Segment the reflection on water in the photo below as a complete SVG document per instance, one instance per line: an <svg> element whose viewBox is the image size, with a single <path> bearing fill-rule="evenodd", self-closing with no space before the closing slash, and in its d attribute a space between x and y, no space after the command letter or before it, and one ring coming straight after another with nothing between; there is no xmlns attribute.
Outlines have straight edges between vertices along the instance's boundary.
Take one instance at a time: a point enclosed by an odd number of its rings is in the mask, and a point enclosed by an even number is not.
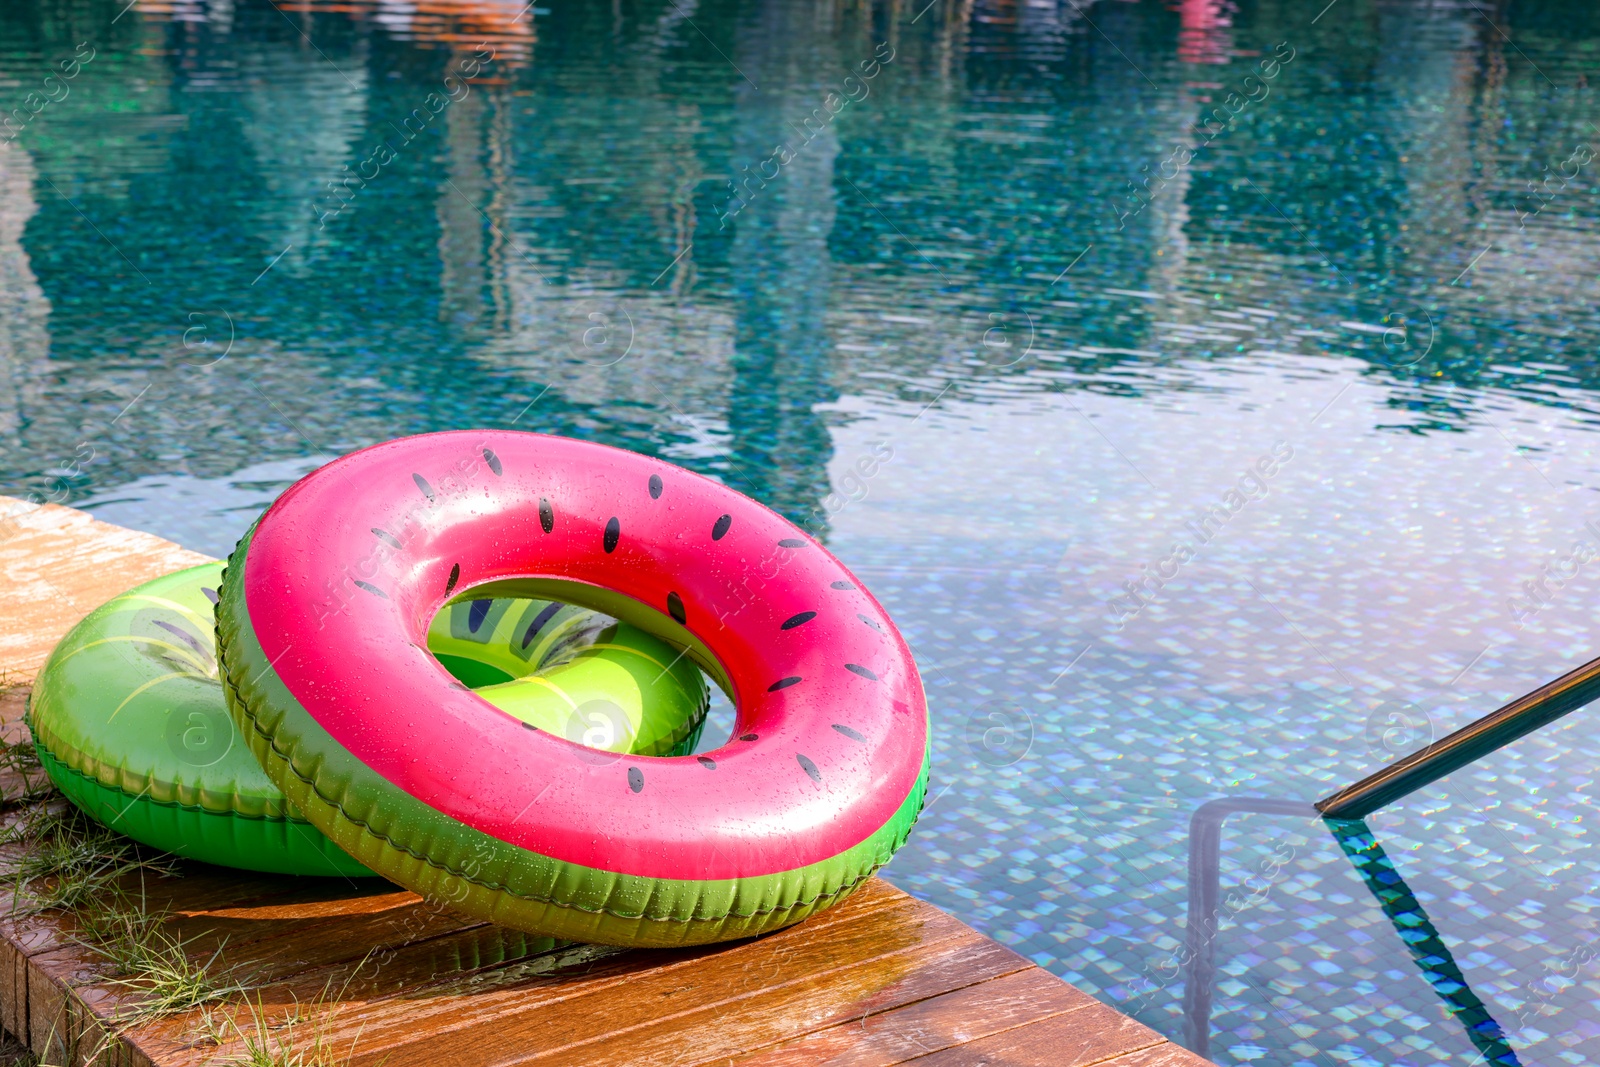
<svg viewBox="0 0 1600 1067"><path fill-rule="evenodd" d="M1210 1054L1222 1063L1472 1063L1479 1053L1336 840L1266 814L1235 814L1217 852L1220 893L1212 989L1184 989L1189 817L1219 796L1308 802L1594 655L1592 537L1600 291L1594 90L1600 9L1577 3L1483 5L1343 0L1332 6L1194 2L651 0L546 7L519 3L33 0L0 16L0 261L0 489L68 502L219 554L284 483L335 454L398 434L481 424L568 433L663 455L750 493L821 535L887 604L924 666L937 741L932 802L889 876L1167 1035L1182 1037L1185 1001L1211 1000ZM1600 1061L1592 821L1598 748L1582 711L1368 821L1468 988L1523 1063ZM66 83L45 81L86 46L94 56Z"/></svg>

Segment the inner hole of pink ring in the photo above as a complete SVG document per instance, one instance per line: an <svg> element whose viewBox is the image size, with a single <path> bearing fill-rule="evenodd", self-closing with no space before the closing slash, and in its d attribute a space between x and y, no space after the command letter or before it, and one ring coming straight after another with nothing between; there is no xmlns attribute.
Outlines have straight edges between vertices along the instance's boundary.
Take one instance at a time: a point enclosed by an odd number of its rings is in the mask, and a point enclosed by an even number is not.
<svg viewBox="0 0 1600 1067"><path fill-rule="evenodd" d="M697 649L674 639L682 629L673 619L621 593L560 579L532 576L483 583L458 592L442 604L428 621L428 652L454 679L473 689L505 683L565 665L583 648L605 638L618 622L626 622L660 639L688 659L706 681L709 700L705 722L691 755L722 747L732 740L737 724L737 705L722 681L728 676L710 649L696 640ZM522 658L508 648L519 644L539 655L540 662ZM618 753L591 747L597 757L620 758ZM566 739L582 746L584 732ZM441 649L435 649L436 635L446 637ZM598 727L604 714L591 708ZM714 670L705 670L704 659L710 660Z"/></svg>

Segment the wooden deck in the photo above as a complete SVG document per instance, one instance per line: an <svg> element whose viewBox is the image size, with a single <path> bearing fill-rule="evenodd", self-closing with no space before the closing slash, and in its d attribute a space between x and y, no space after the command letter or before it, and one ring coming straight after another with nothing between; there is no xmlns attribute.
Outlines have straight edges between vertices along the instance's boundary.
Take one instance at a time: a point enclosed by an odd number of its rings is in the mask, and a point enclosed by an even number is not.
<svg viewBox="0 0 1600 1067"><path fill-rule="evenodd" d="M238 1032L218 1021L266 1019L271 1038L305 1047L318 1036L335 1057L304 1061L306 1067L337 1063L391 1067L559 1064L689 1067L696 1064L883 1065L914 1062L921 1067L1205 1067L1200 1059L1068 985L941 911L875 879L846 902L806 922L760 939L695 949L622 951L583 945L540 951L519 933L458 917L386 882L263 877L190 863L179 877L149 881L149 907L170 911L169 924L194 959L207 959L221 945L224 963L251 977L252 991L219 1005L120 1029L111 1022L132 994L109 982L109 963L76 939L70 914L25 916L0 908L0 1024L54 1064L80 1064L97 1045L107 1044L97 1063L165 1066L232 1063L242 1050ZM17 738L27 685L57 639L93 607L133 584L205 558L156 538L104 524L69 509L0 500L0 663L10 688L0 700L0 729ZM0 787L12 799L25 784L13 773Z"/></svg>

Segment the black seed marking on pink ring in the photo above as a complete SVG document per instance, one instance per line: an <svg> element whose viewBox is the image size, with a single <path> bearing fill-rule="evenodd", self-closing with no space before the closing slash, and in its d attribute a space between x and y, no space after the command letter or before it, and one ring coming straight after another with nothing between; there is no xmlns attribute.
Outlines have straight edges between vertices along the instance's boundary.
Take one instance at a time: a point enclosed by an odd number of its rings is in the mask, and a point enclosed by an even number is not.
<svg viewBox="0 0 1600 1067"><path fill-rule="evenodd" d="M482 452L485 461L493 473L497 476L501 476L503 472L502 462L491 448L483 447Z"/></svg>
<svg viewBox="0 0 1600 1067"><path fill-rule="evenodd" d="M400 549L403 547L399 540L389 533L379 528L371 528L371 532L380 540L394 549Z"/></svg>
<svg viewBox="0 0 1600 1067"><path fill-rule="evenodd" d="M700 756L696 759L702 766L709 770L715 770L717 765L713 759L704 756Z"/></svg>
<svg viewBox="0 0 1600 1067"><path fill-rule="evenodd" d="M413 473L413 479L417 486L431 502L435 502L436 499L434 491L427 481L419 474Z"/></svg>
<svg viewBox="0 0 1600 1067"><path fill-rule="evenodd" d="M562 609L563 603L551 603L544 608L530 624L522 639L521 647L526 649L534 638L552 617Z"/></svg>
<svg viewBox="0 0 1600 1067"><path fill-rule="evenodd" d="M759 735L755 733L748 733L739 736L738 740L746 742L752 742L758 740Z"/></svg>
<svg viewBox="0 0 1600 1067"><path fill-rule="evenodd" d="M855 741L864 743L866 739L861 733L847 726L840 724L833 724L832 729L849 738Z"/></svg>
<svg viewBox="0 0 1600 1067"><path fill-rule="evenodd" d="M806 543L805 539L793 538L787 538L779 541L778 543L780 547L791 548L797 548L804 547Z"/></svg>
<svg viewBox="0 0 1600 1067"><path fill-rule="evenodd" d="M492 599L478 599L472 601L469 608L468 619L469 632L476 633L483 623L493 604Z"/></svg>
<svg viewBox="0 0 1600 1067"><path fill-rule="evenodd" d="M796 758L800 766L809 777L814 781L820 783L822 779L821 773L813 762L809 758L802 754L797 754Z"/></svg>
<svg viewBox="0 0 1600 1067"><path fill-rule="evenodd" d="M731 514L724 514L716 520L712 530L712 537L714 541L720 540L728 531L731 526L732 520Z"/></svg>
<svg viewBox="0 0 1600 1067"><path fill-rule="evenodd" d="M881 633L884 632L883 627L878 622L863 614L858 614L858 619L873 629Z"/></svg>
<svg viewBox="0 0 1600 1067"><path fill-rule="evenodd" d="M644 784L644 780L642 772L638 767L629 767L628 772L628 781L631 792L638 793L642 791Z"/></svg>
<svg viewBox="0 0 1600 1067"><path fill-rule="evenodd" d="M806 611L797 614L784 621L781 625L781 630L789 630L801 626L815 618L818 612L813 611Z"/></svg>
<svg viewBox="0 0 1600 1067"><path fill-rule="evenodd" d="M212 588L202 587L202 593L215 605L219 603L219 597L217 591Z"/></svg>
<svg viewBox="0 0 1600 1067"><path fill-rule="evenodd" d="M531 723L523 722L521 724L523 728L531 731L538 732L538 728Z"/></svg>
<svg viewBox="0 0 1600 1067"><path fill-rule="evenodd" d="M539 507L540 524L546 534L552 532L554 524L554 515L552 507L547 498L541 497Z"/></svg>
<svg viewBox="0 0 1600 1067"><path fill-rule="evenodd" d="M605 552L610 553L616 548L620 537L620 523L618 517L613 517L608 520L605 528L603 538L603 545Z"/></svg>
<svg viewBox="0 0 1600 1067"><path fill-rule="evenodd" d="M363 589L384 599L388 599L387 594L379 588L371 584L361 580L355 580L354 584L358 587Z"/></svg>
<svg viewBox="0 0 1600 1067"><path fill-rule="evenodd" d="M686 611L682 600L677 592L669 592L667 599L667 609L670 616L681 625L686 625Z"/></svg>
<svg viewBox="0 0 1600 1067"><path fill-rule="evenodd" d="M846 663L844 668L860 676L869 680L877 681L878 677L873 671L868 668L858 664L850 663Z"/></svg>
<svg viewBox="0 0 1600 1067"><path fill-rule="evenodd" d="M775 692L789 687L799 683L802 679L798 675L781 679L769 686L768 692Z"/></svg>
<svg viewBox="0 0 1600 1067"><path fill-rule="evenodd" d="M831 588L838 590L852 590L856 587L850 582L841 580L831 583Z"/></svg>
<svg viewBox="0 0 1600 1067"><path fill-rule="evenodd" d="M648 485L650 495L652 499L659 499L663 491L663 481L659 475L651 475Z"/></svg>
<svg viewBox="0 0 1600 1067"><path fill-rule="evenodd" d="M459 582L461 570L459 562L453 566L448 579L445 591L446 597L450 594Z"/></svg>

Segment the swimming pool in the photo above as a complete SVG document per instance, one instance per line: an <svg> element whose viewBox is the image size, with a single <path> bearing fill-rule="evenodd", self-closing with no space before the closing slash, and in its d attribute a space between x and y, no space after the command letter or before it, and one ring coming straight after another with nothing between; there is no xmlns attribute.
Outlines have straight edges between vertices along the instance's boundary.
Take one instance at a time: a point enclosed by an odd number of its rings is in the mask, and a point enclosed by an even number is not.
<svg viewBox="0 0 1600 1067"><path fill-rule="evenodd" d="M1469 1064L1497 1056L1484 1017L1524 1063L1600 1062L1600 855L1587 836L1599 794L1595 711L1581 711L1367 820L1408 894L1385 909L1327 827L1303 814L1233 813L1220 828L1208 1012L1186 927L1193 815L1220 798L1310 802L1595 655L1598 542L1596 149L1600 11L1582 4L1196 2L809 4L772 0L557 5L95 1L9 5L0 21L0 303L0 491L58 500L220 555L278 490L331 456L397 434L480 424L564 433L640 449L719 477L811 528L868 583L901 625L923 669L936 729L933 800L888 876L1124 1011L1226 1064ZM1421 967L1396 926L1436 932L1451 960Z"/></svg>

